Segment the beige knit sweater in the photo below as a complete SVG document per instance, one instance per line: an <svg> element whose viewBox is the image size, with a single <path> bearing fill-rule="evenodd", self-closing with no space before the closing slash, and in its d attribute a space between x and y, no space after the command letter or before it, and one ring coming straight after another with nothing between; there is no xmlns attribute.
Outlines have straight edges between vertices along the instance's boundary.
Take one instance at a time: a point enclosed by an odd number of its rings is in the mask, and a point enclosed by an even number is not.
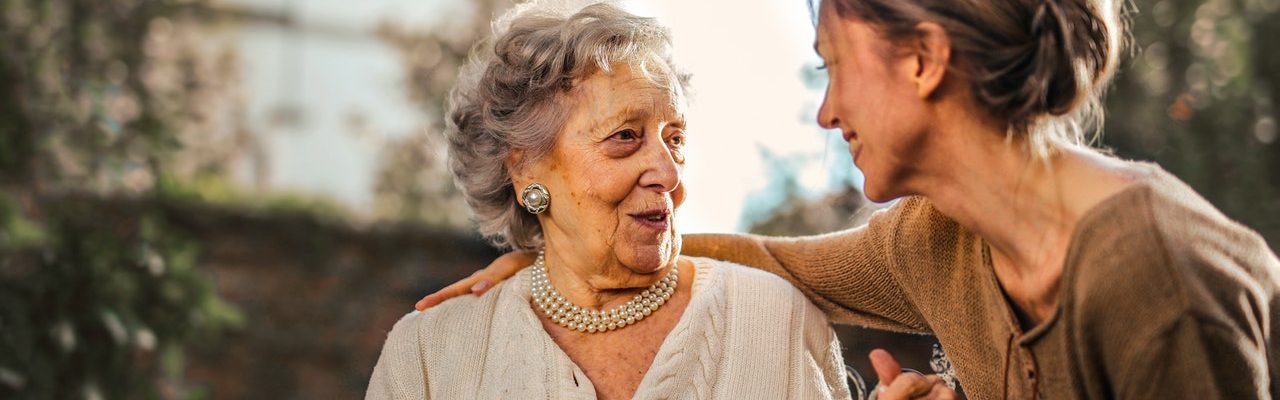
<svg viewBox="0 0 1280 400"><path fill-rule="evenodd" d="M640 399L817 399L850 397L839 346L826 318L793 287L774 275L710 259L692 258L696 265L692 297L682 316L663 343L634 397ZM389 335L370 382L365 399L595 399L594 385L544 331L530 305L528 268L480 297L466 296L451 300L424 312L411 312L398 322Z"/></svg>
<svg viewBox="0 0 1280 400"><path fill-rule="evenodd" d="M1280 317L1280 262L1259 235L1222 215L1187 186L1155 165L1141 164L1151 172L1148 178L1097 205L1078 221L1065 261L1057 310L1046 322L1024 332L993 273L987 243L938 211L924 198L907 198L874 216L866 226L822 236L787 239L725 235L685 236L684 254L710 256L764 269L789 279L834 321L894 330L935 333L955 367L961 383L971 399L1112 399L1252 399L1278 396Z"/></svg>

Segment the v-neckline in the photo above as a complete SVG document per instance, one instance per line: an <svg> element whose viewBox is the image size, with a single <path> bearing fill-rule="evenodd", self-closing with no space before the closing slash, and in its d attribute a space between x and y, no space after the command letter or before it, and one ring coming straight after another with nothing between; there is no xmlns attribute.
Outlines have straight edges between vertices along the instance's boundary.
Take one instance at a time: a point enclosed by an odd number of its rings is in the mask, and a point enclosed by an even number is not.
<svg viewBox="0 0 1280 400"><path fill-rule="evenodd" d="M637 398L645 392L645 388L653 385L656 364L658 360L669 358L672 353L680 349L671 348L675 335L692 331L687 325L692 324L695 318L701 318L693 315L703 313L697 312L707 307L705 296L699 296L702 291L718 273L714 265L690 260L695 266L693 281L690 286L690 299L681 316L660 345L652 363L646 371L632 397ZM575 374L575 379L581 380L585 385L580 382L578 386L590 389L593 398L599 398L595 394L594 384L586 374L555 341L542 325L541 321L533 310L532 296L529 292L530 269L526 268L519 273L519 285L515 293L524 306L519 308L519 313L538 334L544 344L561 363L569 366Z"/></svg>
<svg viewBox="0 0 1280 400"><path fill-rule="evenodd" d="M1039 339L1060 319L1064 302L1069 300L1066 293L1067 284L1074 271L1075 259L1079 256L1082 246L1082 232L1094 225L1097 219L1121 200L1147 187L1162 177L1160 168L1144 163L1134 163L1145 170L1146 174L1137 181L1118 191L1089 208L1078 220L1071 233L1066 254L1063 258L1062 273L1053 311L1043 320L1025 331L1014 307L1016 306L1003 287L996 273L989 243L983 238L976 235L981 251L981 258L984 270L988 271L990 282L995 288L1004 310L1006 324L1019 342L1029 343Z"/></svg>

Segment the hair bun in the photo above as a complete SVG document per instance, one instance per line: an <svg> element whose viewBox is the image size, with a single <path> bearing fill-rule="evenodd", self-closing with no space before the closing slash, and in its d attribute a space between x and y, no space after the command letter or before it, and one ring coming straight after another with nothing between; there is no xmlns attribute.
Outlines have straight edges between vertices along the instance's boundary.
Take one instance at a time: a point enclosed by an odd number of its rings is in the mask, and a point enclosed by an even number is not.
<svg viewBox="0 0 1280 400"><path fill-rule="evenodd" d="M1000 115L1004 115L1016 126L1028 126L1043 116L1063 116L1073 112L1100 90L1113 56L1109 51L1111 38L1093 1L1081 0L1035 0L1036 5L1032 10L1027 40L1021 56L1012 60L993 60L992 63L1003 64L1004 68L991 69L985 80L978 80L979 96L988 102Z"/></svg>

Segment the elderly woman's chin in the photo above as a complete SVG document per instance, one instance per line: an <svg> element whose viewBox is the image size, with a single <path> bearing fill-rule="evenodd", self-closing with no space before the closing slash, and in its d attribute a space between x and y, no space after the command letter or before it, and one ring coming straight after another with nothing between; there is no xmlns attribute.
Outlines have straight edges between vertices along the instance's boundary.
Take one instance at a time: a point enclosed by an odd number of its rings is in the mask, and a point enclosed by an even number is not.
<svg viewBox="0 0 1280 400"><path fill-rule="evenodd" d="M656 274L664 271L677 260L681 245L681 237L671 229L659 235L647 234L629 238L623 238L614 245L616 255L620 263L636 274Z"/></svg>

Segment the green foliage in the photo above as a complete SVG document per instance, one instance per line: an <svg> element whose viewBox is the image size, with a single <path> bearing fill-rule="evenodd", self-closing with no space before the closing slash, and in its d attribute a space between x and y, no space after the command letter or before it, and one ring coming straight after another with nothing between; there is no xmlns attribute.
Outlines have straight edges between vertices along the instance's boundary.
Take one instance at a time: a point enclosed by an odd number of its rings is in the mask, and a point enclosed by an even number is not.
<svg viewBox="0 0 1280 400"><path fill-rule="evenodd" d="M143 211L141 215L105 213L97 201L69 201L47 205L45 222L38 228L18 228L31 222L19 222L12 199L5 199L0 221L5 237L17 237L22 229L45 230L43 241L25 241L21 247L6 245L0 285L0 371L0 392L22 398L59 398L71 395L94 397L93 393L110 398L146 398L159 396L159 381L181 382L182 368L161 369L159 354L178 352L191 343L213 344L219 332L243 324L243 316L217 299L208 280L196 270L197 245L175 233L158 211Z"/></svg>
<svg viewBox="0 0 1280 400"><path fill-rule="evenodd" d="M265 195L246 192L242 187L230 181L226 176L217 174L205 174L189 179L180 179L164 173L156 183L155 192L160 198L170 201L221 205L225 207L254 212L269 213L302 213L323 219L338 220L350 220L353 213L345 206L339 202L319 195L293 193L282 191L274 191Z"/></svg>
<svg viewBox="0 0 1280 400"><path fill-rule="evenodd" d="M1133 2L1137 12L1132 13L1132 56L1125 60L1107 101L1107 123L1102 142L1123 157L1154 161L1182 179L1226 214L1262 233L1273 247L1280 245L1280 144L1277 135L1277 118L1280 114L1280 53L1276 52L1275 38L1280 37L1280 0L1144 0Z"/></svg>
<svg viewBox="0 0 1280 400"><path fill-rule="evenodd" d="M191 346L215 344L220 332L244 323L238 311L216 298L211 282L195 269L200 247L174 227L163 210L131 207L154 196L154 179L172 166L184 144L182 133L191 131L193 110L199 109L191 95L209 80L196 77L189 48L173 37L171 20L199 2L178 0L0 0L0 155L0 398L168 398L199 394L183 382L182 352Z"/></svg>
<svg viewBox="0 0 1280 400"><path fill-rule="evenodd" d="M445 116L445 101L473 44L489 33L490 18L511 4L502 0L471 0L467 2L471 17L454 19L429 27L385 23L378 27L378 37L396 50L411 84L405 85L409 99L428 117L428 126L386 143L379 157L380 163L374 190L374 214L385 219L417 222L435 226L469 227L468 210L445 165L444 150L446 146L443 136Z"/></svg>
<svg viewBox="0 0 1280 400"><path fill-rule="evenodd" d="M43 228L22 216L16 204L0 197L0 248L7 248L22 249L35 247L45 242L47 235Z"/></svg>

